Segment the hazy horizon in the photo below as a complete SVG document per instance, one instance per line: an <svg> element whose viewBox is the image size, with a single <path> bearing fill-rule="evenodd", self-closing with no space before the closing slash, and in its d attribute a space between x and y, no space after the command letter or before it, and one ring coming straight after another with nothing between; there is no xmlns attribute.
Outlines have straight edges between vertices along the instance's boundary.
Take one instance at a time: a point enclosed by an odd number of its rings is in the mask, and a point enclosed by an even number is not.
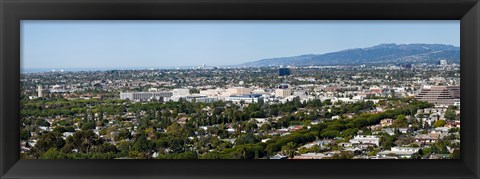
<svg viewBox="0 0 480 179"><path fill-rule="evenodd" d="M21 67L23 72L34 69L136 69L190 67L199 66L203 64L210 66L221 66L234 65L269 58L285 57L309 54L321 54L355 48L364 48L386 43L407 44L421 43L428 44L444 44L460 47L460 30L459 21L82 21L21 20Z"/></svg>

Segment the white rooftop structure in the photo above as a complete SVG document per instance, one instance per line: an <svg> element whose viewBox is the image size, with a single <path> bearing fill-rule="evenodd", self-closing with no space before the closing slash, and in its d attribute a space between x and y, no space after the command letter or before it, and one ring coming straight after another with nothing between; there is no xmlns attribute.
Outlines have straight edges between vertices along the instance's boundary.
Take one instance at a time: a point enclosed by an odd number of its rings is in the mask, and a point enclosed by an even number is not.
<svg viewBox="0 0 480 179"><path fill-rule="evenodd" d="M173 89L173 90L172 92L174 97L180 96L178 97L186 96L190 94L189 89L183 88L185 89Z"/></svg>
<svg viewBox="0 0 480 179"><path fill-rule="evenodd" d="M406 158L409 158L414 154L418 152L420 148L416 147L392 147L391 150L389 150L383 151L378 153L377 156L387 156L391 154L395 154L394 155Z"/></svg>
<svg viewBox="0 0 480 179"><path fill-rule="evenodd" d="M379 144L380 138L376 136L372 135L356 135L358 136L354 136L354 138L349 141L350 143L355 144L360 144L371 143L376 145L379 146Z"/></svg>

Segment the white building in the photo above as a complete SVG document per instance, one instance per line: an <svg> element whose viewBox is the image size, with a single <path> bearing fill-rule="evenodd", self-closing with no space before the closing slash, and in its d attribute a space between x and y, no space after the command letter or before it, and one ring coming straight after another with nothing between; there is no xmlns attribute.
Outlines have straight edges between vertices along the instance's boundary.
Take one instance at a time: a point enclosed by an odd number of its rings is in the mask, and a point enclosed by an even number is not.
<svg viewBox="0 0 480 179"><path fill-rule="evenodd" d="M330 101L334 103L341 101L339 102L348 103L355 103L359 101L360 101L359 98L352 99L348 98L339 98L335 97Z"/></svg>
<svg viewBox="0 0 480 179"><path fill-rule="evenodd" d="M189 95L190 93L189 89L173 89L173 91L172 92L174 97L183 97Z"/></svg>
<svg viewBox="0 0 480 179"><path fill-rule="evenodd" d="M51 86L51 89L50 87L49 92L54 93L64 93L68 91L64 88L66 87L62 85L57 85L59 84Z"/></svg>
<svg viewBox="0 0 480 179"><path fill-rule="evenodd" d="M261 95L257 94L249 94L251 95L231 96L227 97L226 96L225 101L231 101L238 104L242 101L247 104L250 103L258 103L259 100L263 98Z"/></svg>
<svg viewBox="0 0 480 179"><path fill-rule="evenodd" d="M375 146L379 146L379 144L380 138L376 136L370 135L356 135L358 136L354 136L354 138L349 141L350 143L355 144L362 144L369 143L377 145Z"/></svg>
<svg viewBox="0 0 480 179"><path fill-rule="evenodd" d="M206 97L202 98L196 98L195 101L198 102L205 103L209 103L213 102L218 101L218 98L214 97Z"/></svg>
<svg viewBox="0 0 480 179"><path fill-rule="evenodd" d="M124 100L127 99L134 101L143 101L153 99L157 99L157 100L161 98L168 98L172 97L172 92L164 91L162 92L121 92L120 94L120 98Z"/></svg>
<svg viewBox="0 0 480 179"><path fill-rule="evenodd" d="M377 154L377 156L381 156L382 157L390 155L393 155L391 154L404 158L411 158L412 155L416 153L421 149L417 147L392 147L391 150L382 151Z"/></svg>
<svg viewBox="0 0 480 179"><path fill-rule="evenodd" d="M442 66L446 66L448 64L447 61L448 60L440 60L440 65Z"/></svg>

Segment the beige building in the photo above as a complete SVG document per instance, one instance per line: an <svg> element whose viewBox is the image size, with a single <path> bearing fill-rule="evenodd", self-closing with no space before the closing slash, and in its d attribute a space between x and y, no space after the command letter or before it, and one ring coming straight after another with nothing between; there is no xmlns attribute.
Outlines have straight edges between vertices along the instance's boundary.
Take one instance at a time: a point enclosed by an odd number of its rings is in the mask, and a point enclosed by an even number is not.
<svg viewBox="0 0 480 179"><path fill-rule="evenodd" d="M381 127L384 127L389 126L393 124L393 119L386 118L388 119L383 119L380 121Z"/></svg>
<svg viewBox="0 0 480 179"><path fill-rule="evenodd" d="M41 85L38 85L37 87L37 91L38 95L36 96L40 97L43 97L43 90Z"/></svg>
<svg viewBox="0 0 480 179"><path fill-rule="evenodd" d="M286 97L291 96L292 91L290 90L292 89L288 89L288 88L286 89L275 89L275 96L278 97L284 98Z"/></svg>
<svg viewBox="0 0 480 179"><path fill-rule="evenodd" d="M250 94L252 90L251 88L239 87L232 87L227 89L227 93L230 95L245 95Z"/></svg>

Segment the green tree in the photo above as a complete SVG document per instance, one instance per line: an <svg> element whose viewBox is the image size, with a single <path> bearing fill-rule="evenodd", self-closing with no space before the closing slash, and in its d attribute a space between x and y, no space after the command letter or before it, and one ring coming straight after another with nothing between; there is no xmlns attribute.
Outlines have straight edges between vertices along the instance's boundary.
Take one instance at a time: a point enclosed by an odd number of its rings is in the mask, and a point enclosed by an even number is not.
<svg viewBox="0 0 480 179"><path fill-rule="evenodd" d="M60 137L55 136L55 134L51 132L45 132L47 133L43 133L39 138L35 147L36 150L42 153L45 152L51 148L59 149L63 147L65 145L65 141Z"/></svg>
<svg viewBox="0 0 480 179"><path fill-rule="evenodd" d="M57 127L56 126L53 130L53 132L56 132L61 134L67 131L66 130L64 127L60 126Z"/></svg>
<svg viewBox="0 0 480 179"><path fill-rule="evenodd" d="M340 136L340 132L336 130L323 130L321 133L321 137L326 138L334 138Z"/></svg>
<svg viewBox="0 0 480 179"><path fill-rule="evenodd" d="M85 131L77 131L71 138L67 138L67 142L75 146L75 150L76 149L80 152L85 153L89 153L91 148L95 145L99 143L99 140L95 133L94 134L93 130L89 130Z"/></svg>
<svg viewBox="0 0 480 179"><path fill-rule="evenodd" d="M128 142L126 141L120 141L116 146L118 151L119 149L120 153L120 157L121 156L125 157L128 156L131 146L132 145Z"/></svg>
<svg viewBox="0 0 480 179"><path fill-rule="evenodd" d="M149 142L146 137L145 134L142 134L134 141L133 146L133 150L139 151L142 152L148 152L150 148L150 146Z"/></svg>
<svg viewBox="0 0 480 179"><path fill-rule="evenodd" d="M434 127L443 127L446 123L446 121L444 120L437 120L436 122L435 120Z"/></svg>
<svg viewBox="0 0 480 179"><path fill-rule="evenodd" d="M354 157L354 153L351 151L342 151L341 153L337 153L335 154L331 157L329 158L332 159L352 159Z"/></svg>
<svg viewBox="0 0 480 179"><path fill-rule="evenodd" d="M50 149L41 155L40 159L59 159L60 157L60 152L55 148L50 148Z"/></svg>
<svg viewBox="0 0 480 179"><path fill-rule="evenodd" d="M21 129L20 132L20 139L23 140L28 140L30 137L30 132L29 131L25 129Z"/></svg>
<svg viewBox="0 0 480 179"><path fill-rule="evenodd" d="M396 119L393 122L392 127L407 127L408 125L408 123L405 115L398 115Z"/></svg>
<svg viewBox="0 0 480 179"><path fill-rule="evenodd" d="M254 144L260 142L259 138L258 140L257 137L252 133L247 133L243 135L242 135L235 140L235 144L237 145L248 144Z"/></svg>
<svg viewBox="0 0 480 179"><path fill-rule="evenodd" d="M394 146L394 142L396 139L396 137L394 136L390 136L387 134L385 134L380 137L380 143L381 147L385 150L389 150L390 149Z"/></svg>
<svg viewBox="0 0 480 179"><path fill-rule="evenodd" d="M455 120L456 116L456 114L454 110L452 109L447 109L444 115L444 117L448 120Z"/></svg>
<svg viewBox="0 0 480 179"><path fill-rule="evenodd" d="M460 159L461 155L460 157L460 150L459 149L455 149L452 154L452 159Z"/></svg>
<svg viewBox="0 0 480 179"><path fill-rule="evenodd" d="M88 122L84 124L83 124L81 128L82 131L86 131L88 130L95 129L95 122Z"/></svg>
<svg viewBox="0 0 480 179"><path fill-rule="evenodd" d="M284 146L282 148L282 152L290 158L292 159L295 156L296 152L296 147L295 143L291 142L288 143Z"/></svg>

